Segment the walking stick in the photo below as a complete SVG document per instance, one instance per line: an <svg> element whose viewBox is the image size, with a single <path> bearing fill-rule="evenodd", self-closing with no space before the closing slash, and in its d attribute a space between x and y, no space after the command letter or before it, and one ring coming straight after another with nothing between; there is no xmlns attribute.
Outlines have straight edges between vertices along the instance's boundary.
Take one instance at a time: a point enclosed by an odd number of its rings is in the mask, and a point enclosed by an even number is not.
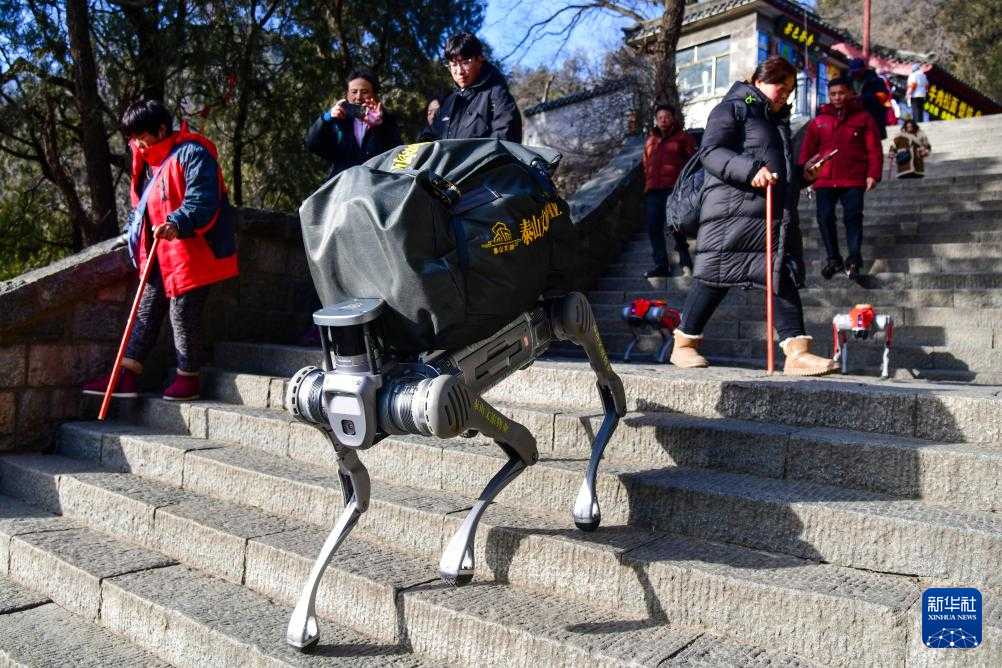
<svg viewBox="0 0 1002 668"><path fill-rule="evenodd" d="M113 391L119 379L121 371L121 364L135 321L143 292L147 283L160 238L155 236L141 274L137 290L115 360L113 368L98 415L98 420L105 421Z"/></svg>
<svg viewBox="0 0 1002 668"><path fill-rule="evenodd" d="M767 371L770 375L774 373L774 363L773 306L773 258L772 245L773 213L773 185L768 183L766 191L766 314Z"/></svg>

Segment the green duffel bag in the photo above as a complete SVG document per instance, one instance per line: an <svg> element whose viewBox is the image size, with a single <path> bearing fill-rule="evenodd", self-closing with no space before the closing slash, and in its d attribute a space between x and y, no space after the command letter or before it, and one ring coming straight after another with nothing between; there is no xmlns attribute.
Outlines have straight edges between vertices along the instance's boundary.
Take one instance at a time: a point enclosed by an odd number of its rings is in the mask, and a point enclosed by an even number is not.
<svg viewBox="0 0 1002 668"><path fill-rule="evenodd" d="M311 275L325 307L350 298L383 298L389 309L377 324L377 333L391 350L405 354L465 346L490 335L522 312L533 308L541 296L563 294L572 288L576 238L567 203L557 194L550 177L561 156L549 149L533 148L494 139L446 140L397 147L333 177L301 205L300 218Z"/></svg>

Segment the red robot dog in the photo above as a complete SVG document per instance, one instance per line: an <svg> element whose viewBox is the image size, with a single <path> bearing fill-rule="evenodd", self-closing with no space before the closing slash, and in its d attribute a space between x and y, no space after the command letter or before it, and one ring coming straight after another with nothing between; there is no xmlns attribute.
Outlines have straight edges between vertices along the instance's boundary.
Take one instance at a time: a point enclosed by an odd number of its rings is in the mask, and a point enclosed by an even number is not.
<svg viewBox="0 0 1002 668"><path fill-rule="evenodd" d="M675 328L680 324L681 314L679 310L668 306L666 301L637 298L623 308L622 317L629 325L633 339L628 345L623 354L623 361L629 361L631 353L639 341L640 335L656 331L662 336L662 343L654 358L660 363L665 363L670 354L673 341L672 334Z"/></svg>

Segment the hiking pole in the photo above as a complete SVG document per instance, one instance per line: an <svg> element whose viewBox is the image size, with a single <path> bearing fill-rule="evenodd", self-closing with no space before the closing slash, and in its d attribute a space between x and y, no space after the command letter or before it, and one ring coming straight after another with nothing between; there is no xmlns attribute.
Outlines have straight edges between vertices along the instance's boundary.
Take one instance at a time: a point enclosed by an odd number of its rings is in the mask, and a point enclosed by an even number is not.
<svg viewBox="0 0 1002 668"><path fill-rule="evenodd" d="M138 287L116 357L111 375L103 399L98 416L99 421L105 420L113 391L117 384L121 371L121 365L131 332L134 326L141 298L149 277L150 270L156 257L156 252L160 237L154 237L146 262L141 273Z"/></svg>
<svg viewBox="0 0 1002 668"><path fill-rule="evenodd" d="M766 188L766 280L766 327L767 357L767 373L771 375L774 371L773 308L773 254L772 250L773 206L773 186L770 182Z"/></svg>

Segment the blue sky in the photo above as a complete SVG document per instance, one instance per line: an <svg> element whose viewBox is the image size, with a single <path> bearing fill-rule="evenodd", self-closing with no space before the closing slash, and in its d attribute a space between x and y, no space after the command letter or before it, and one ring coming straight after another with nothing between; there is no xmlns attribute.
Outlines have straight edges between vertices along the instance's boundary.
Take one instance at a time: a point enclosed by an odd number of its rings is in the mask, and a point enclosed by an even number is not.
<svg viewBox="0 0 1002 668"><path fill-rule="evenodd" d="M565 46L561 49L562 37L544 37L528 45L503 62L508 67L518 64L529 67L545 64L558 65L571 54L576 52L586 55L594 63L600 62L603 54L618 47L622 42L622 28L632 26L633 20L605 11L592 11L577 27ZM563 0L488 0L486 16L480 35L493 47L495 58L501 59L516 45L530 25L572 2ZM653 5L648 11L650 18L659 14ZM815 7L815 0L808 0L804 4ZM565 24L555 24L554 29Z"/></svg>
<svg viewBox="0 0 1002 668"><path fill-rule="evenodd" d="M594 62L600 61L603 54L618 47L623 42L621 29L631 26L633 21L609 12L592 11L579 24L562 50L563 37L543 37L529 44L504 62L505 66L519 65L530 67L542 64L558 64L571 54L577 52L585 55ZM510 52L533 23L548 16L569 2L538 0L489 0L484 25L479 34L493 47L495 58L499 59ZM553 24L552 30L566 23Z"/></svg>

